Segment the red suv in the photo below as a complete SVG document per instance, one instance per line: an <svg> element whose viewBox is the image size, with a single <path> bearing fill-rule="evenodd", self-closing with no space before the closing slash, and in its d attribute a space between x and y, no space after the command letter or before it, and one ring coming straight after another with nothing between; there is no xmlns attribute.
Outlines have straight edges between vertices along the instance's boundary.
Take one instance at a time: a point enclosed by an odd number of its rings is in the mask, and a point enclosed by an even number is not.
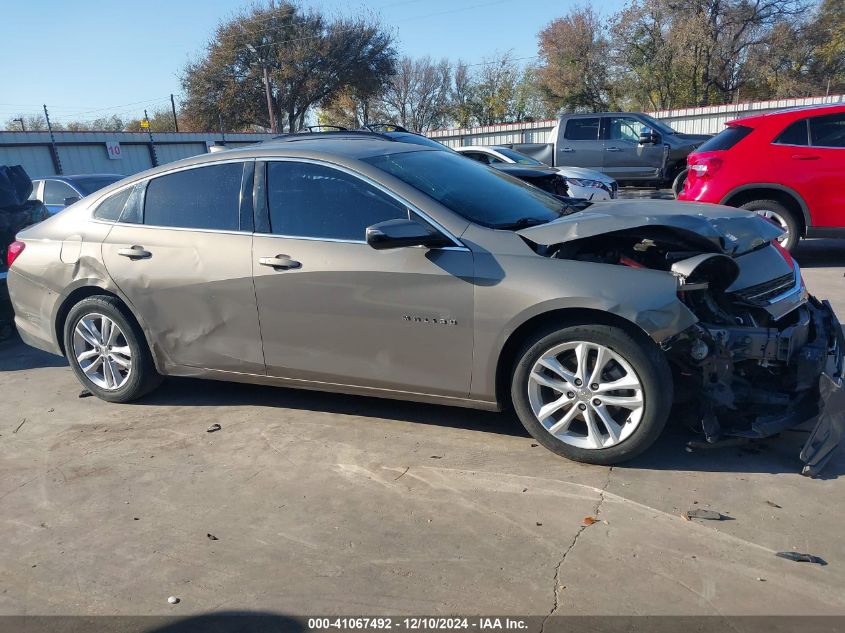
<svg viewBox="0 0 845 633"><path fill-rule="evenodd" d="M802 237L845 237L845 104L785 110L731 121L723 131L699 147L687 160L689 171L679 199L724 204L757 212L781 226L785 231L780 244L791 250Z"/></svg>

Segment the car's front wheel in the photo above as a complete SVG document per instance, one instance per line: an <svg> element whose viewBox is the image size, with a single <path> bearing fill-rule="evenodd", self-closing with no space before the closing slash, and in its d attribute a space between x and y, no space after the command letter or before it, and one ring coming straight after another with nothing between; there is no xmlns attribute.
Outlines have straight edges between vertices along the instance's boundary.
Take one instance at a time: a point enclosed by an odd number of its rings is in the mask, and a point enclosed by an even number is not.
<svg viewBox="0 0 845 633"><path fill-rule="evenodd" d="M672 403L672 376L665 357L651 341L636 339L620 328L602 325L577 325L539 334L527 342L518 357L512 376L511 396L516 412L528 432L543 446L560 455L577 461L605 465L615 464L635 457L651 446L664 428Z"/></svg>
<svg viewBox="0 0 845 633"><path fill-rule="evenodd" d="M136 323L126 316L119 301L109 296L93 296L83 300L72 307L65 322L64 342L66 355L73 371L82 384L97 397L110 402L125 403L141 397L156 387L161 381L161 376L157 373L145 339Z"/></svg>

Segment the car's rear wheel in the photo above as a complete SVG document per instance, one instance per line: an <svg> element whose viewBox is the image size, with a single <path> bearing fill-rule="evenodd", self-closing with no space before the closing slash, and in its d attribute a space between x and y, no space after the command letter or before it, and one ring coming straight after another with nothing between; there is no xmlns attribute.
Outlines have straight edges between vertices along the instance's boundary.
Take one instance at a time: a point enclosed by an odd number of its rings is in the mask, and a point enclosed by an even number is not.
<svg viewBox="0 0 845 633"><path fill-rule="evenodd" d="M83 300L71 308L65 323L64 339L66 356L77 378L91 393L108 402L126 403L141 397L156 387L162 380L156 370L148 346L137 324L124 313L124 309L118 300L107 296L93 296Z"/></svg>
<svg viewBox="0 0 845 633"><path fill-rule="evenodd" d="M794 213L779 201L773 200L754 200L741 205L741 208L754 212L773 223L784 230L784 234L778 239L780 243L786 250L791 251L797 246L801 236L801 227L799 222Z"/></svg>
<svg viewBox="0 0 845 633"><path fill-rule="evenodd" d="M650 447L664 428L672 402L672 376L665 358L652 341L636 339L620 328L601 325L579 325L538 334L523 347L513 371L511 394L515 410L526 429L540 444L559 455L581 462L608 465L631 459Z"/></svg>
<svg viewBox="0 0 845 633"><path fill-rule="evenodd" d="M689 169L684 169L678 173L673 182L671 186L674 196L677 199L684 188L688 173Z"/></svg>

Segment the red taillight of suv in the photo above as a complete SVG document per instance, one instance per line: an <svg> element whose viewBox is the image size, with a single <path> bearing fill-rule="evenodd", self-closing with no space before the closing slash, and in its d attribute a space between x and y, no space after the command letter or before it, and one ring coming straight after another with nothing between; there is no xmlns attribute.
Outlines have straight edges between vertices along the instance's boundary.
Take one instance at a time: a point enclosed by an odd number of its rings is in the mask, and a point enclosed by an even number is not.
<svg viewBox="0 0 845 633"><path fill-rule="evenodd" d="M11 268L13 263L20 255L24 251L25 247L25 243L20 241L16 241L9 245L7 252L7 264L8 268Z"/></svg>
<svg viewBox="0 0 845 633"><path fill-rule="evenodd" d="M688 165L690 171L688 175L703 179L710 178L722 167L723 163L722 159L714 156L700 156L690 155Z"/></svg>

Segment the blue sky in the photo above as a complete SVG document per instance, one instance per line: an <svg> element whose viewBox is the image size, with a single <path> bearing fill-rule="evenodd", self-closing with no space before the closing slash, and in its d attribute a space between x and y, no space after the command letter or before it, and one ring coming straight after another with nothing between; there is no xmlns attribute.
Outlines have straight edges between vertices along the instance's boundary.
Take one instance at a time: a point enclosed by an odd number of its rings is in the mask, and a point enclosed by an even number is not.
<svg viewBox="0 0 845 633"><path fill-rule="evenodd" d="M169 94L180 92L178 74L187 62L200 54L217 24L251 2L247 0L146 0L134 3L112 0L29 0L4 3L0 23L0 123L19 113L36 113L45 102L54 120L87 119L114 113L129 117L141 116L144 108L152 109L168 104ZM395 32L400 53L418 56L460 58L476 64L495 52L512 50L516 58L537 55L537 32L552 19L563 14L579 0L370 0L363 2L336 0L306 0L305 4L320 7L330 13L349 13L369 10L380 16L384 25ZM604 12L616 10L624 0L609 0L601 5Z"/></svg>

